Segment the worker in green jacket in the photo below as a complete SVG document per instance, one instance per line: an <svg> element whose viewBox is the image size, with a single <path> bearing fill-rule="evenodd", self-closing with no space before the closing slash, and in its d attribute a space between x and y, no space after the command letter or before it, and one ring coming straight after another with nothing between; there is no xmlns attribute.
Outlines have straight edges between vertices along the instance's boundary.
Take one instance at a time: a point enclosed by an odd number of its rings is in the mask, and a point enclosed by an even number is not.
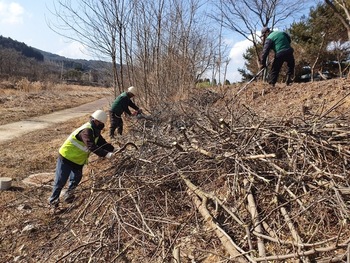
<svg viewBox="0 0 350 263"><path fill-rule="evenodd" d="M287 64L287 73L286 84L289 85L292 83L292 75L294 74L295 62L294 55L294 51L291 45L291 38L287 33L279 31L271 31L268 27L264 27L261 31L261 37L263 40L264 45L261 57L261 64L260 68L262 69L266 67L266 61L268 56L271 49L274 51L275 55L274 59L272 63L271 70L269 78L269 84L274 86L277 81L279 73L284 62L288 63Z"/></svg>
<svg viewBox="0 0 350 263"><path fill-rule="evenodd" d="M52 194L49 200L50 205L58 207L60 194L63 188L69 179L69 186L63 197L65 202L69 203L74 200L74 190L78 185L82 178L83 166L88 163L88 159L91 152L101 157L112 158L113 154L114 148L111 144L107 143L101 134L107 120L107 114L101 110L96 110L91 116L89 121L71 133L69 137L65 141L59 150L59 156L57 160L54 184Z"/></svg>
<svg viewBox="0 0 350 263"><path fill-rule="evenodd" d="M110 131L109 135L111 139L115 139L114 134L116 129L118 129L118 134L122 136L123 128L123 124L122 115L125 111L128 115L133 115L130 111L129 107L133 108L136 112L134 113L138 114L142 113L142 110L137 106L134 103L131 99L132 98L136 95L137 95L137 91L136 87L132 86L130 87L129 87L127 91L120 94L115 100L112 104L109 112L110 120Z"/></svg>

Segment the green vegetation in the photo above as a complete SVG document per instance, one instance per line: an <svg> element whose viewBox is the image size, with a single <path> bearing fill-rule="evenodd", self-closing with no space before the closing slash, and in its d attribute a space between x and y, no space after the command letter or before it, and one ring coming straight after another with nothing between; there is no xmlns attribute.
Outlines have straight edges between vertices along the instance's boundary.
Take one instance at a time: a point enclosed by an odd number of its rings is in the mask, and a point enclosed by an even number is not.
<svg viewBox="0 0 350 263"><path fill-rule="evenodd" d="M347 29L339 23L334 10L328 4L318 4L316 7L311 9L308 16L301 19L301 21L295 22L288 28L285 31L290 34L292 41L292 46L294 49L294 55L296 60L295 77L295 82L301 82L326 79L336 77L341 77L349 73L349 65L350 47L348 41ZM249 80L254 75L252 72L258 72L257 56L252 47L247 49L244 55L245 63L245 69L239 70L244 80ZM259 50L263 49L261 44L257 46ZM280 77L284 76L283 71Z"/></svg>

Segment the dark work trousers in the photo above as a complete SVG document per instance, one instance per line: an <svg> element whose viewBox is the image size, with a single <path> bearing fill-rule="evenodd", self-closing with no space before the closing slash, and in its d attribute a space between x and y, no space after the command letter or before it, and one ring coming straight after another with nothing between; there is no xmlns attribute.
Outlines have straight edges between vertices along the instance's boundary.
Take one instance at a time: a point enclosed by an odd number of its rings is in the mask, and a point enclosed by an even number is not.
<svg viewBox="0 0 350 263"><path fill-rule="evenodd" d="M110 131L109 135L110 137L114 137L114 133L117 128L118 130L118 134L121 135L122 135L123 127L123 122L122 117L115 114L111 111L109 112L110 118Z"/></svg>
<svg viewBox="0 0 350 263"><path fill-rule="evenodd" d="M83 166L80 166L74 167L65 162L60 158L58 158L57 161L55 175L54 184L52 194L50 198L49 199L50 204L59 201L59 197L62 190L69 178L69 182L68 191L72 191L73 190L77 187L80 182L82 178L82 172Z"/></svg>
<svg viewBox="0 0 350 263"><path fill-rule="evenodd" d="M279 73L284 62L288 63L287 64L287 79L290 79L293 74L294 74L295 62L293 52L293 48L289 50L280 52L276 55L274 60L272 64L269 81L269 84L273 84L274 85L277 81Z"/></svg>

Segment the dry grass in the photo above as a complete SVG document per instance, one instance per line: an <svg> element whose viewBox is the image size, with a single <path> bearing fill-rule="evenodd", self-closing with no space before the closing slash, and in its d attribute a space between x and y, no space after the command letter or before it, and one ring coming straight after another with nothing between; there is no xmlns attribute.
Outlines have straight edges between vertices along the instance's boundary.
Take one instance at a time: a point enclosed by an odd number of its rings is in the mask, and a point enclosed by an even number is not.
<svg viewBox="0 0 350 263"><path fill-rule="evenodd" d="M47 208L47 200L51 189L25 186L20 180L33 173L54 171L58 148L69 133L86 120L75 120L45 130L32 133L2 145L1 175L16 177L14 184L17 188L0 194L1 221L6 223L0 228L0 261L8 262L16 258L21 262L70 262L76 260L96 262L124 262L170 262L171 250L175 245L181 247L181 258L183 262L191 262L191 258L199 262L233 262L208 224L210 220L204 221L198 210L205 207L233 240L247 252L252 245L252 256L256 251L256 236L247 237L245 231L253 231L252 222L246 206L246 196L251 189L259 206L261 219L265 220L275 233L265 233L288 244L265 241L269 255L296 253L288 227L279 211L286 207L305 243L317 243L330 237L335 239L325 243L324 247L334 244L336 237L340 243L349 239L348 221L338 220L349 212L349 195L344 195L345 205L342 210L338 210L337 201L326 185L316 185L320 179L335 183L349 184L348 177L339 177L340 173L349 173L344 168L337 170L338 164L336 157L342 153L324 145L317 147L317 143L327 140L328 132L322 123L319 136L304 137L312 122L319 123L318 117L348 93L347 80L342 84L330 81L321 86L317 83L310 85L294 85L290 87L281 87L261 97L261 92L266 86L254 83L238 100L230 100L234 95L231 89L218 91L221 104L217 103L212 93L198 92L182 107L166 104L159 109L161 116L157 125L149 125L130 121L125 137L131 136L140 146L140 152L120 154L114 161L93 159L84 172L85 181L81 185L81 206L71 206L67 212L59 215L52 215ZM345 99L332 113L338 117L337 124L348 123L350 118L348 112L349 99ZM245 159L262 150L278 153L277 159ZM239 215L249 229L245 229L228 215L222 203ZM201 195L207 195L196 210L194 200ZM227 129L218 125L218 121L221 117L230 125ZM328 257L345 252L343 247L337 251L325 253ZM175 140L180 147L185 147L185 152L170 146ZM303 115L302 108L307 103L311 114ZM298 199L290 195L282 186L288 186L289 190L297 194ZM197 197L189 196L192 181ZM289 170L287 176L278 177L281 169ZM48 102L55 103L49 93L34 92L45 94ZM250 183L249 189L243 185L243 179L248 179ZM34 226L33 231L22 231L28 225ZM302 202L307 209L301 209L297 200ZM77 87L76 93L88 91ZM312 170L315 165L325 171ZM344 137L345 125L339 131ZM288 260L279 262L296 262L296 258ZM322 118L330 123L335 119ZM288 131L291 127L295 128L294 133ZM187 131L180 130L184 126L188 127ZM249 237L254 241L248 246ZM39 101L36 95L30 98ZM74 87L66 91L73 92ZM283 158L290 155L292 159ZM219 199L212 201L213 196ZM313 257L321 257L316 253Z"/></svg>
<svg viewBox="0 0 350 263"><path fill-rule="evenodd" d="M10 122L14 122L60 110L73 107L105 97L111 97L111 89L96 87L83 86L60 84L55 84L48 82L36 82L32 83L25 79L14 83L2 83L0 91L0 125Z"/></svg>
<svg viewBox="0 0 350 263"><path fill-rule="evenodd" d="M33 117L76 106L102 98L110 96L110 90L105 88L91 87L72 85L36 82L32 83L24 79L13 84L7 83L2 83L2 87L0 95L0 124L23 120ZM73 129L87 120L83 119L77 119L69 122L60 124L41 131L32 132L20 138L5 143L0 162L2 169L0 169L0 176L9 176L14 178L19 181L31 174L44 171L54 171L58 149L64 140Z"/></svg>

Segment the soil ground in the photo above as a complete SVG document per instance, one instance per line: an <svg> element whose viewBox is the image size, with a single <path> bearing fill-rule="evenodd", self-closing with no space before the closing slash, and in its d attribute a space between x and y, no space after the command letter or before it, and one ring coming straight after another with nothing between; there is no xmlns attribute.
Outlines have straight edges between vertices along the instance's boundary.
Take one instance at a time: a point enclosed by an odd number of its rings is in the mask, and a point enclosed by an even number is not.
<svg viewBox="0 0 350 263"><path fill-rule="evenodd" d="M0 163L0 177L9 177L13 178L12 188L8 191L0 191L0 198L1 222L20 222L25 221L28 196L35 196L36 203L29 203L42 218L50 217L47 213L47 199L50 193L50 188L36 189L23 183L23 179L33 174L42 173L53 173L56 164L57 150L72 130L87 121L88 112L82 112L83 116L78 116L32 131L24 126L17 128L26 128L27 132L12 139L2 133L1 137L6 137L6 141L0 141L1 152ZM286 119L291 116L316 113L323 114L336 105L338 107L333 113L339 116L349 116L349 110L350 100L348 96L350 92L350 80L344 79L337 79L312 83L296 84L287 87L279 83L276 88L272 89L267 85L259 83L253 83L241 92L239 100L253 111L257 112L266 118L277 118ZM0 90L0 124L4 127L11 123L35 118L36 120L39 116L98 100L102 98L110 102L112 98L112 92L108 89L92 87L64 86L35 91L17 90L3 86ZM15 258L14 251L20 249L19 241L0 239L0 262L5 262L10 258ZM31 242L22 235L21 229L6 229L3 224L0 228L0 233L3 237L8 233L12 231L11 237L21 237L21 242ZM233 96L241 86L224 91L227 96ZM26 244L26 249L35 248L35 242ZM103 162L94 166L109 165ZM8 248L12 249L11 253L6 255ZM106 138L107 128L103 134ZM91 108L90 112L96 110Z"/></svg>
<svg viewBox="0 0 350 263"><path fill-rule="evenodd" d="M62 142L77 125L84 123L92 112L104 105L104 109L108 109L108 103L112 99L111 90L103 88L76 86L68 86L64 85L46 90L34 90L26 91L2 88L0 98L0 125L1 123L0 133L2 136L0 143L3 149L0 164L2 168L0 171L0 177L10 177L14 179L14 186L18 180L19 185L22 179L34 173L52 171L55 166L55 160L57 156L57 150ZM74 108L74 111L68 110ZM16 137L11 139L12 136Z"/></svg>

